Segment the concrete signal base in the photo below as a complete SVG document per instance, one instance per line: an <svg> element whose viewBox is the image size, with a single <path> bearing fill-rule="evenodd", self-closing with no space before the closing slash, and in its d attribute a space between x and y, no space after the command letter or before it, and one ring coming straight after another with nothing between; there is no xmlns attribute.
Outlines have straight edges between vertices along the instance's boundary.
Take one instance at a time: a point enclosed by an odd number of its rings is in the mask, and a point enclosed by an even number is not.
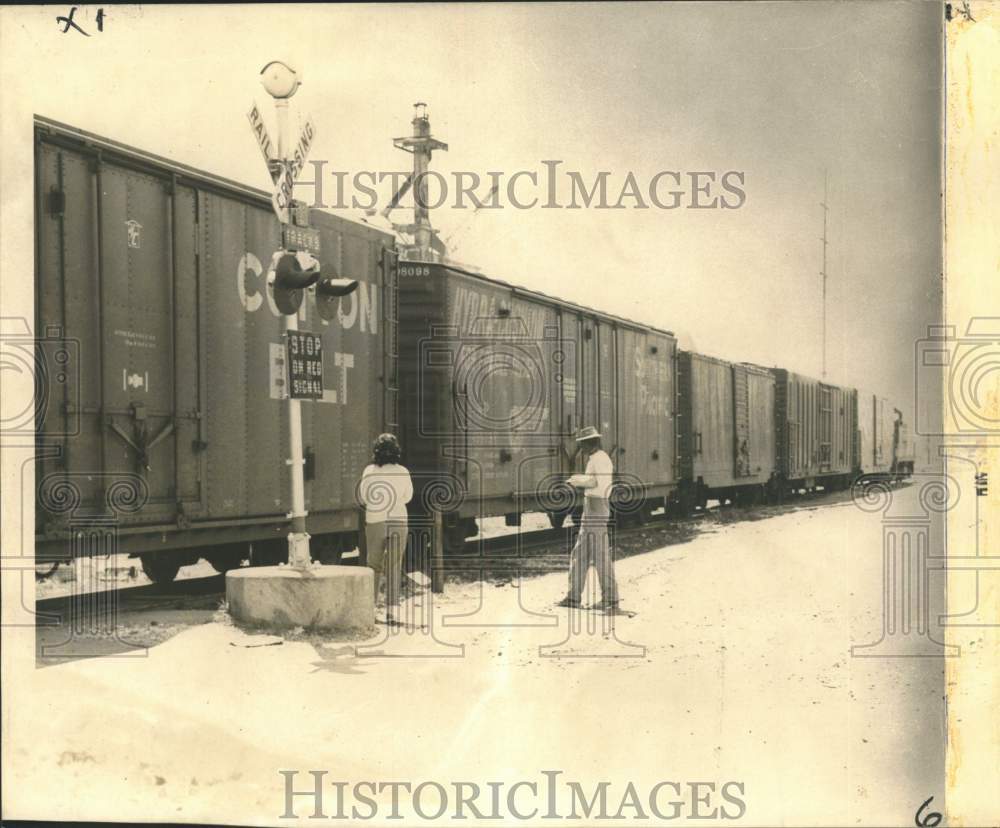
<svg viewBox="0 0 1000 828"><path fill-rule="evenodd" d="M370 628L374 623L373 571L369 567L329 565L309 567L301 570L287 566L253 567L230 570L226 576L226 594L230 614L236 621L279 628L301 627L310 629L355 630Z"/></svg>

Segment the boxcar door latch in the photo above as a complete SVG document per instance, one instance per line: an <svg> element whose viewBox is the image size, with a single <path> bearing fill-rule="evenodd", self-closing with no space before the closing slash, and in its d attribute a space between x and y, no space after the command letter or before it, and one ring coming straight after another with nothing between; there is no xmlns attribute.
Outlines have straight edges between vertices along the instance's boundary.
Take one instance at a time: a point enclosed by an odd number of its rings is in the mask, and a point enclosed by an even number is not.
<svg viewBox="0 0 1000 828"><path fill-rule="evenodd" d="M129 435L126 431L109 417L108 424L113 432L135 451L141 471L146 471L150 470L149 459L149 452L153 447L172 434L174 429L174 421L169 421L153 438L149 440L144 406L140 403L132 404L133 420L133 435Z"/></svg>

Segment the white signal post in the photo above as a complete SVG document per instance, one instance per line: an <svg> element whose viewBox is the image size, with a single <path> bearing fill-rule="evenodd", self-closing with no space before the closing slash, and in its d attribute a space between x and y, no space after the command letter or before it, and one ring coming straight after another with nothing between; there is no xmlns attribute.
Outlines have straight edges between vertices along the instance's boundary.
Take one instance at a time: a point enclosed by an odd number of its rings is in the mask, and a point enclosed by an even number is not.
<svg viewBox="0 0 1000 828"><path fill-rule="evenodd" d="M287 461L291 472L291 530L288 536L288 565L301 570L311 566L309 536L306 530L306 516L304 486L304 463L301 421L301 401L293 397L289 387L289 451L290 457ZM278 173L275 177L276 197L284 179L288 174L288 160L286 156L289 147L288 124L288 101L295 93L301 82L299 74L285 63L273 61L262 69L262 83L269 94L274 98L277 123L277 159ZM287 341L288 333L298 331L298 313L282 314L283 328ZM272 199L276 213L284 228L290 221L290 211L288 203L280 206Z"/></svg>
<svg viewBox="0 0 1000 828"><path fill-rule="evenodd" d="M358 287L357 280L323 277L320 266L309 251L319 252L319 233L310 229L306 220L303 227L294 226L297 212L292 201L291 184L307 155L316 130L308 120L294 149L290 143L288 129L288 101L301 83L301 75L286 62L272 61L261 72L262 85L275 101L278 128L275 157L259 111L254 107L247 116L274 182L272 205L281 225L281 247L274 253L267 283L276 307L280 310L285 341L288 403L291 492L290 530L288 536L288 566L256 566L231 569L226 574L226 595L229 613L237 621L281 629L300 627L314 629L369 630L375 619L373 571L366 567L313 564L306 521L300 397L315 400L321 391L322 341L318 334L298 333L298 313L304 291L314 286L317 298L327 300L346 295Z"/></svg>

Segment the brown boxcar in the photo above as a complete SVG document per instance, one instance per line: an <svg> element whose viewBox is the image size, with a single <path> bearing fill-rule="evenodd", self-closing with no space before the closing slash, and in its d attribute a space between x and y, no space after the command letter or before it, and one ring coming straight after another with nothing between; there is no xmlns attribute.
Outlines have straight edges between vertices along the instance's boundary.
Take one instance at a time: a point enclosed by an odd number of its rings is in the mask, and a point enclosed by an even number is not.
<svg viewBox="0 0 1000 828"><path fill-rule="evenodd" d="M48 331L80 353L67 382L53 389L39 427L39 440L48 447L38 468L37 551L40 560L66 556L69 525L81 515L105 510L111 493L132 490L142 506L116 510L118 548L169 574L173 565L204 557L227 566L245 554L247 542L271 539L275 557L281 559L290 503L281 321L265 279L271 256L280 244L280 230L266 194L53 122L36 120L36 331ZM320 232L323 267L360 280L359 290L342 300L335 319L321 320L310 295L303 301L299 328L322 334L324 350L324 399L302 404L309 532L337 543L356 526L354 487L376 433L395 424L391 338L394 334L394 256L392 235L314 210L310 222ZM65 508L65 491L71 491L75 509Z"/></svg>
<svg viewBox="0 0 1000 828"><path fill-rule="evenodd" d="M856 466L857 395L854 389L834 386L781 369L772 369L776 380L776 444L778 448L778 469L785 482L793 488L812 488L817 485L833 488L848 484Z"/></svg>
<svg viewBox="0 0 1000 828"><path fill-rule="evenodd" d="M775 418L775 377L770 371L756 366L731 362L682 350L678 357L678 458L681 478L690 489L684 493L687 504L704 504L709 499L755 502L764 497L776 474Z"/></svg>
<svg viewBox="0 0 1000 828"><path fill-rule="evenodd" d="M401 408L406 458L420 486L432 482L449 490L447 522L450 546L474 531L475 518L504 514L514 523L522 511L546 510L557 524L574 506L557 485L579 465L573 433L585 424L598 427L620 480L644 491L643 508L664 500L675 489L675 338L668 332L646 327L443 264L402 261L399 265Z"/></svg>

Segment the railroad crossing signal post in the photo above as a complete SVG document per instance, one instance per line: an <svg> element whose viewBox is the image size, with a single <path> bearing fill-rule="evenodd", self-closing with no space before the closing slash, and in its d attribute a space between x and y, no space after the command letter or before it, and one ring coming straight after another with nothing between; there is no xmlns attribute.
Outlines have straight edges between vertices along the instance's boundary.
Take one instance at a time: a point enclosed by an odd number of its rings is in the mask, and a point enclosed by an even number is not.
<svg viewBox="0 0 1000 828"><path fill-rule="evenodd" d="M304 568L311 564L309 540L305 520L306 516L304 486L304 460L301 424L301 401L289 394L289 451L290 457L287 462L291 470L292 507L291 516L291 530L288 537L288 562L291 567ZM283 316L286 341L297 332L297 314Z"/></svg>
<svg viewBox="0 0 1000 828"><path fill-rule="evenodd" d="M311 254L319 252L319 233L309 227L308 210L293 201L294 179L305 163L316 130L308 118L293 152L288 132L288 100L295 94L301 81L300 75L286 63L272 60L262 71L262 83L275 102L278 130L275 158L271 153L271 142L261 115L255 105L247 116L273 179L272 206L281 225L282 247L274 255L267 279L277 307L283 316L283 331L288 357L289 443L292 501L288 563L299 570L311 566L308 535L305 522L304 463L302 444L300 399L319 399L322 395L322 342L318 335L298 333L298 315L305 289L315 286L318 313L325 319L333 315L331 300L352 292L358 285L356 280L331 277L321 278L320 263Z"/></svg>
<svg viewBox="0 0 1000 828"><path fill-rule="evenodd" d="M262 83L274 99L278 132L277 139L277 162L272 168L276 189L274 197L276 212L282 225L283 238L290 218L291 194L288 165L288 102L300 85L299 74L282 62L271 62L262 71ZM305 522L304 463L301 422L301 402L289 386L288 410L289 416L289 457L287 461L291 474L291 524L288 539L288 564L299 569L307 568L311 563L309 540ZM291 341L298 329L297 307L293 313L283 313L282 320L286 342Z"/></svg>
<svg viewBox="0 0 1000 828"><path fill-rule="evenodd" d="M226 576L226 593L230 613L235 620L278 627L299 626L326 629L367 629L374 621L373 571L366 567L312 565L306 522L301 414L301 399L319 399L322 395L322 339L320 335L298 330L298 312L307 289L315 286L317 310L325 319L332 313L330 299L350 293L358 284L355 280L321 277L320 264L312 255L319 252L319 234L308 226L308 211L297 210L292 200L293 182L307 155L315 131L308 120L291 158L291 145L288 139L288 100L300 86L301 76L285 62L272 61L261 72L263 85L275 101L278 133L274 158L264 121L255 105L247 115L274 182L272 205L281 226L281 248L273 254L267 282L281 315L286 354L289 427L289 465L291 482L291 504L287 567L252 567L229 570Z"/></svg>

